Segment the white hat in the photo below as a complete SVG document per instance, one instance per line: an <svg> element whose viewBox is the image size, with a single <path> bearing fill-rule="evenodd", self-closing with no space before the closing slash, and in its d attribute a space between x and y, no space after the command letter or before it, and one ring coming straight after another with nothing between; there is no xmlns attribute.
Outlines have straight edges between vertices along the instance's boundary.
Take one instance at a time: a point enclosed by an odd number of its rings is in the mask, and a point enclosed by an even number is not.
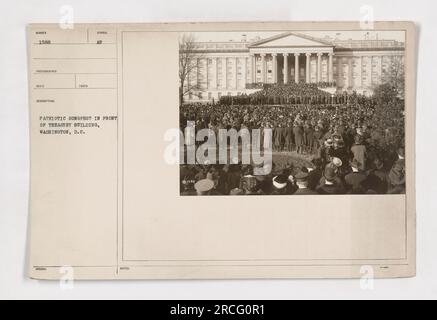
<svg viewBox="0 0 437 320"><path fill-rule="evenodd" d="M341 159L337 157L333 157L332 159L332 163L337 167L341 167L342 165L342 161Z"/></svg>

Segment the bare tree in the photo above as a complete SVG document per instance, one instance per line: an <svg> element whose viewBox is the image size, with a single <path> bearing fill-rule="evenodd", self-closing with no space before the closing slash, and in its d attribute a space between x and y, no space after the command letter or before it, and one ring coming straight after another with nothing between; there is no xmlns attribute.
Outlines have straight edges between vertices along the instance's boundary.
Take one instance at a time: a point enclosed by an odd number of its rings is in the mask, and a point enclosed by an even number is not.
<svg viewBox="0 0 437 320"><path fill-rule="evenodd" d="M382 82L390 86L396 94L398 98L404 99L405 91L405 75L404 60L402 56L393 56L388 69L382 79Z"/></svg>
<svg viewBox="0 0 437 320"><path fill-rule="evenodd" d="M383 107L388 104L399 103L399 100L404 100L405 90L405 77L404 62L403 57L397 56L393 57L389 66L382 76L381 83L373 87L374 98L376 99L378 106Z"/></svg>
<svg viewBox="0 0 437 320"><path fill-rule="evenodd" d="M202 66L198 63L203 57L200 52L196 52L195 43L195 37L191 34L183 34L179 41L179 79L180 83L179 92L180 104L184 103L184 97L189 94L194 92L204 91L203 87L200 82L199 76L201 73ZM192 81L192 77L194 77L195 81Z"/></svg>

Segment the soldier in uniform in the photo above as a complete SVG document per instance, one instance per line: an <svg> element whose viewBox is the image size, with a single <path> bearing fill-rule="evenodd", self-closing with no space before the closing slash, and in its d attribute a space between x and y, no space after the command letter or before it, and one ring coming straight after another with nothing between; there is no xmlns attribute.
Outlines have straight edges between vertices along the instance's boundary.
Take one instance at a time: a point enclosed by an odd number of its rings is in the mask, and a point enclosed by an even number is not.
<svg viewBox="0 0 437 320"><path fill-rule="evenodd" d="M294 122L294 124L293 131L295 140L296 150L297 153L303 153L303 137L304 131L302 126L302 122L298 116Z"/></svg>
<svg viewBox="0 0 437 320"><path fill-rule="evenodd" d="M313 146L314 142L314 129L313 131L314 125L308 119L305 123L304 131L305 141L305 151L311 153L312 151Z"/></svg>
<svg viewBox="0 0 437 320"><path fill-rule="evenodd" d="M284 143L286 151L292 151L293 139L293 132L292 123L289 122L285 128L284 129Z"/></svg>
<svg viewBox="0 0 437 320"><path fill-rule="evenodd" d="M282 147L283 129L280 124L279 126L275 128L274 133L274 139L275 143L274 143L276 151L282 151L281 149Z"/></svg>

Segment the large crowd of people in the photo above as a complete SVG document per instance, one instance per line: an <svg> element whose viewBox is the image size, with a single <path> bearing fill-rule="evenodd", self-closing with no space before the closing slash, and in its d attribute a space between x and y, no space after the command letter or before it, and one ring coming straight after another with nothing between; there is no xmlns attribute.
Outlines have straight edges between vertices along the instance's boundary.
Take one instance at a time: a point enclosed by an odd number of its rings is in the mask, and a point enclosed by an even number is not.
<svg viewBox="0 0 437 320"><path fill-rule="evenodd" d="M262 89L250 94L246 94L223 96L220 98L219 103L223 105L267 105L273 105L316 104L327 104L336 105L353 103L363 99L363 97L355 94L350 95L342 93L332 94L319 88L327 88L330 83L321 83L317 84L313 83L292 83L288 84L263 85Z"/></svg>
<svg viewBox="0 0 437 320"><path fill-rule="evenodd" d="M326 104L290 104L276 105L254 104L194 104L180 106L180 125L182 129L187 125L187 121L195 121L196 130L208 128L216 132L220 129L273 129L273 168L269 174L261 176L253 174L255 165L232 164L226 165L207 164L181 165L181 195L241 195L262 194L266 195L287 194L369 194L405 193L405 163L404 114L403 101L397 100L380 107L373 99L355 94L344 98L349 102L338 105ZM306 165L275 166L275 154L285 154L306 159Z"/></svg>

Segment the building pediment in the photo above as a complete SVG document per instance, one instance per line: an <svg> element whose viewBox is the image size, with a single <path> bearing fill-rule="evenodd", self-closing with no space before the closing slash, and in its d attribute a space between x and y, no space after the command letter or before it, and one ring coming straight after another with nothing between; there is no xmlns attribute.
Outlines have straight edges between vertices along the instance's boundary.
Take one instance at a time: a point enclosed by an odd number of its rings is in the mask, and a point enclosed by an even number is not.
<svg viewBox="0 0 437 320"><path fill-rule="evenodd" d="M270 48L274 47L279 48L289 48L306 47L310 47L314 48L319 47L333 48L334 46L332 43L318 39L313 38L308 36L291 32L287 32L279 35L257 41L250 44L249 47L253 49L260 48Z"/></svg>

